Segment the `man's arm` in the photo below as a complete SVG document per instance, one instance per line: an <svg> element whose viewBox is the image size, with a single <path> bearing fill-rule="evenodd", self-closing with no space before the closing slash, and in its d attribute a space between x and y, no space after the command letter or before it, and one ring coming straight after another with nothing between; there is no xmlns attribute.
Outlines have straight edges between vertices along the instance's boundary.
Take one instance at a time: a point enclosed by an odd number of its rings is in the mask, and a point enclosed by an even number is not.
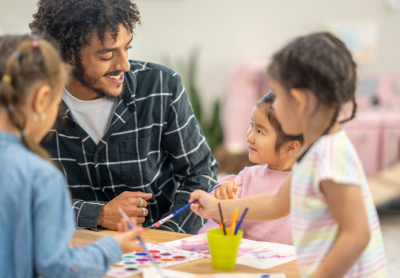
<svg viewBox="0 0 400 278"><path fill-rule="evenodd" d="M131 217L137 217L137 223L140 224L144 222L145 218L148 214L147 205L147 200L151 198L152 195L148 193L138 192L124 192L108 202L92 200L94 201L87 201L72 196L72 207L75 211L76 225L80 228L89 228L96 231L103 227L113 230L117 230L117 224L121 217L116 208L117 204ZM68 145L68 141L66 142L59 137L59 129L52 129L50 133L52 135L41 142L42 146L51 154L53 163L63 174L67 180L68 174L63 164L63 160L75 160L68 148L64 144ZM58 119L56 125L64 134L68 131L61 128L68 128L64 126L62 120ZM142 206L145 211L144 217L140 217L143 215L143 210L137 207L142 203L137 197L143 198L143 202ZM81 172L78 165L74 165L78 170L74 172L75 178L77 173ZM68 169L73 169L70 164ZM67 135L73 137L72 133ZM74 138L70 140L76 140L75 136Z"/></svg>
<svg viewBox="0 0 400 278"><path fill-rule="evenodd" d="M72 208L74 209L76 222L77 227L84 228L89 228L93 230L98 230L98 222L99 216L104 206L108 202L98 201L86 201L78 199L72 199Z"/></svg>
<svg viewBox="0 0 400 278"><path fill-rule="evenodd" d="M187 94L178 75L174 75L169 81L169 87L173 92L171 103L169 104L167 116L167 129L164 131L161 144L168 154L169 160L173 167L173 173L175 180L181 184L177 189L172 207L161 218L165 217L188 203L191 193L197 189L207 191L216 185L218 165L211 152L199 123L195 117ZM177 232L196 234L203 224L203 220L188 208L160 227L160 229Z"/></svg>

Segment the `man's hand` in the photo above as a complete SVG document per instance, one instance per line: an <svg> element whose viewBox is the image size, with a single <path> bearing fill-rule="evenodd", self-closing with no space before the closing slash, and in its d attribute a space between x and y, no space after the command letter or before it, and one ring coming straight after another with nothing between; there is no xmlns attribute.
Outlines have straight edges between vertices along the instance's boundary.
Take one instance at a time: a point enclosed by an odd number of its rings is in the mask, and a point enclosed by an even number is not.
<svg viewBox="0 0 400 278"><path fill-rule="evenodd" d="M145 220L145 218L148 214L148 210L145 209L145 213L143 217L143 210L139 207L141 202L138 197L142 198L143 202L142 207L146 209L147 205L146 199L147 201L152 197L152 193L134 192L125 191L109 202L104 206L99 216L98 225L106 228L112 230L117 230L117 224L121 219L121 215L117 209L117 205L120 205L121 207L129 217L136 217L138 224L142 224Z"/></svg>

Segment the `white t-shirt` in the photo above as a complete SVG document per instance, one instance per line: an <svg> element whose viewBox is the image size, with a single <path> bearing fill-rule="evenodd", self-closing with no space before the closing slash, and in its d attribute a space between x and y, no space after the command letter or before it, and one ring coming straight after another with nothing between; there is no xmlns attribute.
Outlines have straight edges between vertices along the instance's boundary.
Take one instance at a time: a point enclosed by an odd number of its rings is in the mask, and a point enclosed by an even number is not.
<svg viewBox="0 0 400 278"><path fill-rule="evenodd" d="M74 119L89 135L96 144L97 144L105 134L107 130L110 125L112 117L115 111L117 105L117 101L111 101L102 99L102 98L94 100L82 100L78 99L73 96L65 89L64 90L62 98L67 105L71 112Z"/></svg>

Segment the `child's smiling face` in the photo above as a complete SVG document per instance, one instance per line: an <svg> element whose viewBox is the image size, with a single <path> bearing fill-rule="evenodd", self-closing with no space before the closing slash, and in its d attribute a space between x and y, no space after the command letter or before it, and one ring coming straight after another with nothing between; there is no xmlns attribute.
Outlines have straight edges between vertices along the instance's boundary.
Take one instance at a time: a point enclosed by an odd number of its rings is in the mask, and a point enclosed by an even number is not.
<svg viewBox="0 0 400 278"><path fill-rule="evenodd" d="M277 135L275 129L271 124L264 110L266 106L260 105L254 108L252 114L251 125L247 133L247 140L249 151L249 160L254 163L261 164L265 164L274 165L278 163L278 159L276 156L276 152L275 148L277 140Z"/></svg>

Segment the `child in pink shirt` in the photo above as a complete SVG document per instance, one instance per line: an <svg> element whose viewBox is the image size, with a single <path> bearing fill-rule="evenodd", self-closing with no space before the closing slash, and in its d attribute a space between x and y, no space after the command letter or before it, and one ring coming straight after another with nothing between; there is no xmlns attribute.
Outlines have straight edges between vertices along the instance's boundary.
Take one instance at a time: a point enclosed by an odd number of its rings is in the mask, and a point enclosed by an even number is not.
<svg viewBox="0 0 400 278"><path fill-rule="evenodd" d="M247 139L249 150L249 160L260 165L245 168L237 176L231 175L223 178L217 183L222 183L221 187L215 190L214 195L217 199L240 198L244 198L257 195L270 194L276 194L284 180L288 177L291 172L291 168L295 162L295 156L301 147L303 139L301 135L295 136L289 136L284 133L276 118L272 105L275 98L272 92L271 92L258 101L252 113L251 125L247 133ZM244 238L253 240L292 245L292 235L291 230L290 215L276 220L264 222L243 222L241 229L244 233ZM219 224L210 219L198 233L202 233L211 228L218 228Z"/></svg>

